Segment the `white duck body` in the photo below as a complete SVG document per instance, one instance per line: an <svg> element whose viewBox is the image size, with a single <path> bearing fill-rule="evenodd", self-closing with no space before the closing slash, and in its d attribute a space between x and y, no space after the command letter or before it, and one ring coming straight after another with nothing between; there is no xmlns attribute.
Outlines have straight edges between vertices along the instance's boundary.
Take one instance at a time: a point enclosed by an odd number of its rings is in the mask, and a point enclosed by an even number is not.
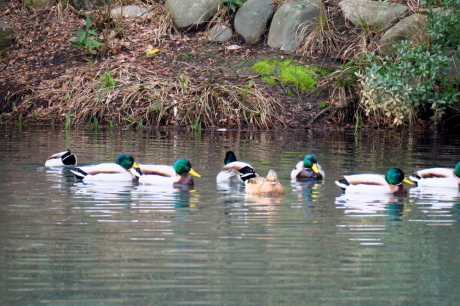
<svg viewBox="0 0 460 306"><path fill-rule="evenodd" d="M139 164L140 169L143 174L139 178L139 183L147 185L173 185L176 180L180 179L180 176L176 172L173 167L166 165L153 165Z"/></svg>
<svg viewBox="0 0 460 306"><path fill-rule="evenodd" d="M346 194L352 193L373 194L388 194L401 193L405 192L405 188L402 184L394 185L389 184L385 179L385 175L375 174L357 174L353 175L345 175L344 178L350 185L345 185L340 183L336 181L336 184L343 189L344 189Z"/></svg>
<svg viewBox="0 0 460 306"><path fill-rule="evenodd" d="M149 185L194 185L194 180L192 176L201 177L199 174L194 171L189 161L185 159L178 159L173 166L161 165L149 165L143 164L139 165L139 169L142 174L139 178L139 183Z"/></svg>
<svg viewBox="0 0 460 306"><path fill-rule="evenodd" d="M80 178L85 182L102 181L113 182L118 181L131 182L136 179L136 175L135 175L133 170L128 170L119 165L115 163L102 163L100 164L80 167L76 169L77 170L71 170L72 173L79 178ZM78 171L77 169L79 169L87 175L85 175Z"/></svg>
<svg viewBox="0 0 460 306"><path fill-rule="evenodd" d="M69 150L61 152L57 153L56 153L52 155L47 159L45 163L45 167L50 167L69 166L73 166L77 165L77 157Z"/></svg>
<svg viewBox="0 0 460 306"><path fill-rule="evenodd" d="M251 165L247 163L239 161L235 161L225 165L222 169L218 174L216 178L217 183L231 182L235 182L243 183L243 180L241 178L242 173L239 171L247 167L251 169L253 169Z"/></svg>
<svg viewBox="0 0 460 306"><path fill-rule="evenodd" d="M460 188L460 177L456 176L453 169L447 168L430 168L428 169L418 170L413 176L409 176L411 180L417 182L417 187L426 187L449 188Z"/></svg>

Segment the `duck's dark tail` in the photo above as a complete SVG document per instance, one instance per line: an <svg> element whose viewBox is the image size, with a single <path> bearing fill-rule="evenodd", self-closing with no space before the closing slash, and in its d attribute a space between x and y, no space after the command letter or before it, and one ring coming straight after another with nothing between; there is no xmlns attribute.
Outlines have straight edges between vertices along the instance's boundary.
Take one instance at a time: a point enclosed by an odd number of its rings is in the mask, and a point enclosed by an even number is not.
<svg viewBox="0 0 460 306"><path fill-rule="evenodd" d="M69 150L61 157L61 159L63 164L66 165L71 165L75 166L77 163L77 159L75 155Z"/></svg>
<svg viewBox="0 0 460 306"><path fill-rule="evenodd" d="M254 178L258 176L257 173L255 173L254 169L248 166L246 166L239 170L240 174L240 178L241 178L243 182L249 179Z"/></svg>
<svg viewBox="0 0 460 306"><path fill-rule="evenodd" d="M75 176L75 177L79 179L83 179L86 175L87 177L87 173L79 168L75 168L74 170L70 170Z"/></svg>
<svg viewBox="0 0 460 306"><path fill-rule="evenodd" d="M349 182L344 179L342 179L338 181L335 181L335 184L340 187L344 192L346 189L350 184Z"/></svg>

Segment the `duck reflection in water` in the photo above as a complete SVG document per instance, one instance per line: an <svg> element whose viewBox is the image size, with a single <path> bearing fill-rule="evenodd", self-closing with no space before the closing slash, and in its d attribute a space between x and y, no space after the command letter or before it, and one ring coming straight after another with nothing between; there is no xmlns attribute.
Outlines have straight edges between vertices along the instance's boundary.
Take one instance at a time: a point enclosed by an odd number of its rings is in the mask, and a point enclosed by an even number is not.
<svg viewBox="0 0 460 306"><path fill-rule="evenodd" d="M323 181L311 179L303 179L299 180L291 180L291 186L294 193L296 194L299 201L304 201L310 204L317 201L319 194L319 190L322 184L323 186Z"/></svg>
<svg viewBox="0 0 460 306"><path fill-rule="evenodd" d="M133 192L133 200L137 202L138 207L143 211L161 210L163 209L196 207L199 202L199 193L190 185L138 185Z"/></svg>
<svg viewBox="0 0 460 306"><path fill-rule="evenodd" d="M340 208L343 208L346 215L356 215L379 216L383 214L392 217L386 221L400 221L404 213L404 204L406 200L407 196L397 196L389 194L357 194L351 193L349 194L343 194L336 198L335 204Z"/></svg>

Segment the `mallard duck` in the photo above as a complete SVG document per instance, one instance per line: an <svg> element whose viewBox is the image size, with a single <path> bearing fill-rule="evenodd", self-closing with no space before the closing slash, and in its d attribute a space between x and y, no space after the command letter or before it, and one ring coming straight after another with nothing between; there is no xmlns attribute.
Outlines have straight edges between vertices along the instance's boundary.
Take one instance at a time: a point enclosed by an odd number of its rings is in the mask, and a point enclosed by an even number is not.
<svg viewBox="0 0 460 306"><path fill-rule="evenodd" d="M257 176L253 168L250 164L244 162L238 161L233 151L227 151L224 161L224 166L217 176L216 179L218 183L231 182L243 182L243 179L248 179Z"/></svg>
<svg viewBox="0 0 460 306"><path fill-rule="evenodd" d="M259 176L244 180L245 182L246 193L253 194L279 195L284 194L285 190L279 181L276 173L274 170L270 170L265 178Z"/></svg>
<svg viewBox="0 0 460 306"><path fill-rule="evenodd" d="M85 166L76 168L70 171L79 179L81 179L84 181L131 181L137 179L136 173L133 168L138 168L139 166L135 163L134 159L131 155L127 154L122 154L117 158L115 163L101 163L101 164Z"/></svg>
<svg viewBox="0 0 460 306"><path fill-rule="evenodd" d="M61 152L57 153L56 153L52 155L47 159L45 163L45 167L67 166L73 166L77 165L77 157L69 150Z"/></svg>
<svg viewBox="0 0 460 306"><path fill-rule="evenodd" d="M400 194L407 193L407 190L402 183L403 182L413 185L415 183L404 177L403 171L398 168L393 168L388 170L385 176L378 174L364 174L346 175L343 180L334 182L347 193L362 193L385 194Z"/></svg>
<svg viewBox="0 0 460 306"><path fill-rule="evenodd" d="M139 183L143 184L152 185L194 185L194 180L192 176L201 177L198 173L193 170L190 162L186 159L178 159L173 166L161 165L153 165L139 164L140 170L142 174L139 178Z"/></svg>
<svg viewBox="0 0 460 306"><path fill-rule="evenodd" d="M325 173L317 161L315 154L307 154L303 161L299 161L296 165L295 169L292 170L291 175L291 179L305 178L320 179L325 179Z"/></svg>
<svg viewBox="0 0 460 306"><path fill-rule="evenodd" d="M432 168L420 170L416 171L413 175L409 177L412 181L416 182L418 187L435 187L460 188L460 162L453 168Z"/></svg>

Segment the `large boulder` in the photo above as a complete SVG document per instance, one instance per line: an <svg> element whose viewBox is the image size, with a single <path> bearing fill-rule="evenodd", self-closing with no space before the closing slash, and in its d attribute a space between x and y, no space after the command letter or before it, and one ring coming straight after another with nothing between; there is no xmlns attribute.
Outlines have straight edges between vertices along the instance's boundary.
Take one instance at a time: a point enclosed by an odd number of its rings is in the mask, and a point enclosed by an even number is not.
<svg viewBox="0 0 460 306"><path fill-rule="evenodd" d="M0 20L0 52L10 46L12 41L13 27Z"/></svg>
<svg viewBox="0 0 460 306"><path fill-rule="evenodd" d="M246 44L256 44L265 32L267 27L267 23L273 14L274 6L273 0L247 0L239 9L236 14L234 22L235 31L243 37Z"/></svg>
<svg viewBox="0 0 460 306"><path fill-rule="evenodd" d="M292 51L296 49L308 33L304 31L298 31L299 27L309 22L314 22L320 17L323 4L317 0L298 0L284 3L275 13L269 30L268 41L268 45L273 48L280 48L281 50ZM298 34L302 32L303 38Z"/></svg>
<svg viewBox="0 0 460 306"><path fill-rule="evenodd" d="M422 14L416 13L405 18L400 21L388 30L381 38L379 42L379 52L383 55L388 56L392 56L396 54L396 50L394 49L393 44L398 43L404 40L408 40L416 42L429 42L429 36L425 33L423 29L427 22L427 16Z"/></svg>
<svg viewBox="0 0 460 306"><path fill-rule="evenodd" d="M221 4L221 0L166 0L165 4L167 9L170 13L174 23L177 27L181 29L196 28L208 21L212 18L217 11L220 4Z"/></svg>
<svg viewBox="0 0 460 306"><path fill-rule="evenodd" d="M338 3L346 19L353 23L356 27L369 28L376 30L380 30L387 26L403 15L406 11L407 7L403 5L390 2L385 2L365 0L345 0Z"/></svg>

